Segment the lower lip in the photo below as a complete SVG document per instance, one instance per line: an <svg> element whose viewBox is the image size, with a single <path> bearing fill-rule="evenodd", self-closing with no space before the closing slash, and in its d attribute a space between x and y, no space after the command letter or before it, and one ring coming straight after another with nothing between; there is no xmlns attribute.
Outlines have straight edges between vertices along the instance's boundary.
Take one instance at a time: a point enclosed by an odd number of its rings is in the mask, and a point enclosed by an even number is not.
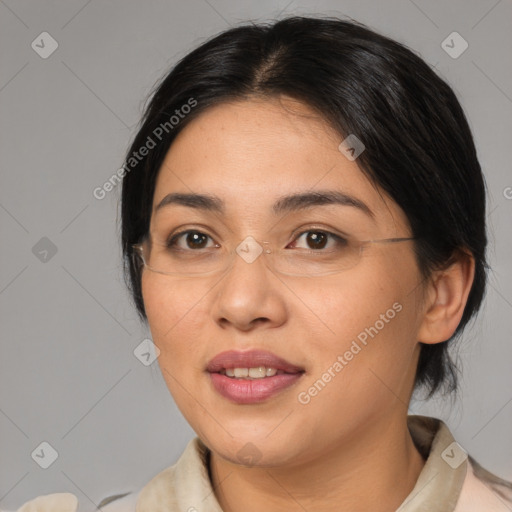
<svg viewBox="0 0 512 512"><path fill-rule="evenodd" d="M262 402L270 398L285 389L296 383L301 377L303 373L287 374L281 374L265 378L252 380L231 378L219 373L210 373L211 381L216 391L224 397L238 404L250 404Z"/></svg>

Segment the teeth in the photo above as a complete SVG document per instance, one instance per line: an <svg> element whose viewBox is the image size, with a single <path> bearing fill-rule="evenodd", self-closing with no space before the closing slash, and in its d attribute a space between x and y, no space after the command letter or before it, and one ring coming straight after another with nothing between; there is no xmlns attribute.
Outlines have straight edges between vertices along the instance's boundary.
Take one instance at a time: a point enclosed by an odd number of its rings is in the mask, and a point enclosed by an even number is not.
<svg viewBox="0 0 512 512"><path fill-rule="evenodd" d="M267 377L272 377L279 373L285 373L282 371L273 368L262 366L258 367L250 368L233 368L225 369L225 375L228 377L252 379L259 379Z"/></svg>
<svg viewBox="0 0 512 512"><path fill-rule="evenodd" d="M255 368L250 368L248 372L250 378L261 378L266 376L266 369L263 365L259 367Z"/></svg>
<svg viewBox="0 0 512 512"><path fill-rule="evenodd" d="M234 371L234 376L237 378L241 378L248 377L249 373L249 370L246 368L235 368Z"/></svg>

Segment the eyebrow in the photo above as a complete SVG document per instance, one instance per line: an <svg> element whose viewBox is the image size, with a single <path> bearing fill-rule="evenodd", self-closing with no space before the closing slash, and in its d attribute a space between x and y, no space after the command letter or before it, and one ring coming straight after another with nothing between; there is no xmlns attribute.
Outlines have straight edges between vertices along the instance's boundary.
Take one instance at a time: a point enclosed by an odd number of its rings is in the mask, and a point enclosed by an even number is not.
<svg viewBox="0 0 512 512"><path fill-rule="evenodd" d="M375 214L364 202L357 198L342 192L333 190L323 190L321 191L298 193L281 197L274 203L272 209L275 214L279 214L297 211L315 206L330 205L338 205L354 207L358 209L373 219L375 218ZM225 206L223 201L219 197L207 194L185 193L170 193L163 198L154 209L155 212L169 205L178 205L223 214L225 210Z"/></svg>

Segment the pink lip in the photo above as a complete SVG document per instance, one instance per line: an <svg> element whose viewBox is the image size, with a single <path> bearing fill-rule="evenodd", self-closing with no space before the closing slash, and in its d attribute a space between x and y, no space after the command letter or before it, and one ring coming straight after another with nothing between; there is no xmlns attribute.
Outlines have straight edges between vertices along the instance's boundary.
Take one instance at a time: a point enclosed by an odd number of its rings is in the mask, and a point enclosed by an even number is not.
<svg viewBox="0 0 512 512"><path fill-rule="evenodd" d="M211 360L206 369L209 373L213 386L220 395L238 404L249 404L262 402L297 382L304 373L303 369L286 361L267 351L253 350L244 352L229 351L219 354ZM285 372L271 377L253 380L232 378L218 372L227 368L253 368L260 366L270 367Z"/></svg>

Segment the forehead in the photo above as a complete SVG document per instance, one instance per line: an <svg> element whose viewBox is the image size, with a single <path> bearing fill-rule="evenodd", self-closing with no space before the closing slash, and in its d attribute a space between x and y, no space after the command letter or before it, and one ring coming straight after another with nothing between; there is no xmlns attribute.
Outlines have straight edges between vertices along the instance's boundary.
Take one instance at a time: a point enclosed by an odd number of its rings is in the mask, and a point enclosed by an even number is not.
<svg viewBox="0 0 512 512"><path fill-rule="evenodd" d="M350 161L337 149L343 138L314 111L300 102L288 98L254 99L225 103L209 108L186 126L171 145L158 175L153 202L153 208L168 194L173 192L207 194L221 197L228 213L269 211L277 199L286 195L321 190L336 190L357 198L369 205L379 222L407 223L403 213L396 203L367 179L355 161Z"/></svg>

